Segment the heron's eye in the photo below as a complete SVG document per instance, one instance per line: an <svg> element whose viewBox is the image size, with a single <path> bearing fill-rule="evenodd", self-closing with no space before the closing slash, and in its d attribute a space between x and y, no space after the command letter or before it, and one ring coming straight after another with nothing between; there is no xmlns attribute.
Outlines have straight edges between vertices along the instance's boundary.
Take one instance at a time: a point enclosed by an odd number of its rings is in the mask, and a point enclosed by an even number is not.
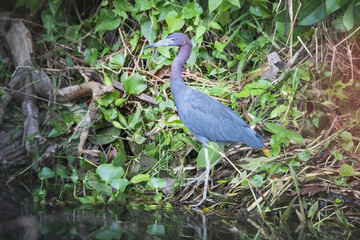
<svg viewBox="0 0 360 240"><path fill-rule="evenodd" d="M175 41L175 38L171 38L172 41Z"/></svg>

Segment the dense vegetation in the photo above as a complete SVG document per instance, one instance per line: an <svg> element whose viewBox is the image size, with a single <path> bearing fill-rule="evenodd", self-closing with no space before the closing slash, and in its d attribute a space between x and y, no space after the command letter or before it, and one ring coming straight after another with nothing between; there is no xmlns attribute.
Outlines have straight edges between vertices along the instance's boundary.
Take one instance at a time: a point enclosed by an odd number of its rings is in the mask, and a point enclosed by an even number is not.
<svg viewBox="0 0 360 240"><path fill-rule="evenodd" d="M32 28L36 51L36 63L39 68L45 68L52 81L53 90L94 80L116 89L93 100L97 115L91 126L90 133L85 145L89 149L96 147L102 154L79 154L77 149L81 131L76 130L88 110L90 102L85 99L71 105L55 104L56 100L39 102L42 109L39 116L46 144L38 146L29 158L13 163L11 175L20 178L31 178L35 172L39 180L39 187L33 191L34 202L75 202L94 204L126 203L151 209L193 200L201 194L201 188L180 187L184 177L196 176L196 169L204 166L203 150L178 118L168 82L171 61L177 53L177 48L142 49L147 45L165 37L174 32L184 32L191 38L194 48L183 74L186 84L221 101L236 111L268 139L264 150L250 151L248 147L211 145L211 161L223 156L223 161L214 168L211 186L213 204L206 204L210 208L255 210L263 214L276 210L284 222L294 210L302 222L308 219L316 223L336 216L341 224L359 223L358 212L352 208L359 205L360 137L359 117L360 69L360 0L297 1L235 0L178 1L156 0L73 1L61 0L16 0L16 10L35 17L26 22ZM60 146L50 162L43 162L42 153L51 145ZM2 83L11 77L10 67L0 60ZM13 122L13 117L22 114L14 102L14 108L4 121ZM279 61L271 64L268 59L270 53L278 53ZM23 141L36 141L30 138Z"/></svg>

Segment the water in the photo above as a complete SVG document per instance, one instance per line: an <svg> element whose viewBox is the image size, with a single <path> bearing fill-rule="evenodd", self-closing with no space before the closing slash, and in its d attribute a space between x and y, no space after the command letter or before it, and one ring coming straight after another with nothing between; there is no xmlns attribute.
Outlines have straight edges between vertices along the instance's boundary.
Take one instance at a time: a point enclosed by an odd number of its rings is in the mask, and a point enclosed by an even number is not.
<svg viewBox="0 0 360 240"><path fill-rule="evenodd" d="M102 239L106 240L115 239L220 239L224 240L233 239L334 239L359 239L360 232L355 232L355 229L349 230L330 224L323 224L320 228L309 227L309 224L299 224L294 220L285 225L280 225L275 219L252 218L236 215L226 212L209 213L205 214L200 211L188 209L184 207L168 210L155 210L149 211L134 209L122 205L96 207L84 205L78 206L52 206L34 205L29 194L14 188L2 187L0 198L0 239L24 239L28 240L39 239Z"/></svg>

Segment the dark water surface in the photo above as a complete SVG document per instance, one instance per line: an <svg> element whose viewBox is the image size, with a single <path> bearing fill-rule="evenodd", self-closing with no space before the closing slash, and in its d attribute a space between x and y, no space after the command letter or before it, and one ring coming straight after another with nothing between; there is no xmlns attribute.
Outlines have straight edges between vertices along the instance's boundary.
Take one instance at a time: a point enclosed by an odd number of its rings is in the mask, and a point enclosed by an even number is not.
<svg viewBox="0 0 360 240"><path fill-rule="evenodd" d="M83 205L79 206L45 206L32 204L31 195L17 189L6 187L0 187L0 239L24 239L28 240L39 239L102 239L106 240L115 239L221 239L225 240L234 239L360 239L360 232L355 229L347 229L329 224L322 224L317 228L311 227L307 224L302 225L297 222L297 218L285 225L280 225L278 221L260 218L251 218L235 216L230 217L219 213L210 213L204 214L199 211L180 208L169 210L154 210L150 211L131 209L124 206L96 207Z"/></svg>

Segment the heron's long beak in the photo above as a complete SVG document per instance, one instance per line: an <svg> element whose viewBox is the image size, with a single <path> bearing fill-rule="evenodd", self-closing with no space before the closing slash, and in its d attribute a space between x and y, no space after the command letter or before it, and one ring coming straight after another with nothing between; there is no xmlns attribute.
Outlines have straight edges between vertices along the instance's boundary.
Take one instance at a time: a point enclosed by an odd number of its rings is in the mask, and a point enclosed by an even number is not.
<svg viewBox="0 0 360 240"><path fill-rule="evenodd" d="M164 39L149 45L143 48L145 49L157 47L162 46L169 46L175 42L171 39L166 39L168 38Z"/></svg>

